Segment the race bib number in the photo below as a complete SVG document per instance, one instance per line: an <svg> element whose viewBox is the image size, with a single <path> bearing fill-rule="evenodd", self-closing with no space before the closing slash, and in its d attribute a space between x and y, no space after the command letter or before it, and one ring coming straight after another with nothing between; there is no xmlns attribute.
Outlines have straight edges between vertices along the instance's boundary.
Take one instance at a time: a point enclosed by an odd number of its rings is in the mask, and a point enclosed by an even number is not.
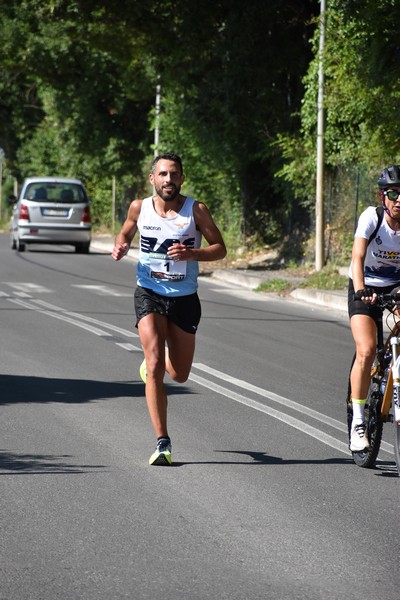
<svg viewBox="0 0 400 600"><path fill-rule="evenodd" d="M150 271L151 277L153 278L177 281L182 280L186 277L186 271L187 263L186 261L176 262L170 258L167 254L153 253L149 253Z"/></svg>

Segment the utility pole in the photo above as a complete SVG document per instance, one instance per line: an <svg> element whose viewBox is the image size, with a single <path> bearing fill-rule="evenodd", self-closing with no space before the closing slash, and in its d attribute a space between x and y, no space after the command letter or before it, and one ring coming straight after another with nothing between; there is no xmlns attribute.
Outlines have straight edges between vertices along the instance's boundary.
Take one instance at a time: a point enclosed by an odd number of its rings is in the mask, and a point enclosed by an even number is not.
<svg viewBox="0 0 400 600"><path fill-rule="evenodd" d="M116 206L116 178L114 175L112 178L112 235L116 234L115 233L115 220Z"/></svg>
<svg viewBox="0 0 400 600"><path fill-rule="evenodd" d="M3 169L3 161L5 157L5 153L3 149L3 148L0 147L0 221L2 218L2 189Z"/></svg>
<svg viewBox="0 0 400 600"><path fill-rule="evenodd" d="M324 189L323 185L324 177L324 108L323 104L324 100L324 71L323 66L325 35L325 22L326 0L320 0L320 27L319 50L318 89L317 114L317 153L316 176L316 203L315 207L316 229L315 264L316 271L320 271L323 267L325 262L324 251Z"/></svg>
<svg viewBox="0 0 400 600"><path fill-rule="evenodd" d="M160 98L161 88L160 84L157 84L156 89L155 115L155 119L154 140L154 156L155 158L158 154L159 140L159 126L160 104Z"/></svg>

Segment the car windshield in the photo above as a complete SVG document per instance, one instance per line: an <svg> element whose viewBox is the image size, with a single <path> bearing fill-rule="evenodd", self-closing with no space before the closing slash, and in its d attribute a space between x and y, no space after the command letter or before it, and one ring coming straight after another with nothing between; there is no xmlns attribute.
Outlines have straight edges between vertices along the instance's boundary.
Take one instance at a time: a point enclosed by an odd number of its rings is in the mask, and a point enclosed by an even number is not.
<svg viewBox="0 0 400 600"><path fill-rule="evenodd" d="M39 202L60 203L65 203L69 204L86 202L87 200L84 190L80 185L71 183L63 183L59 182L55 183L49 182L36 182L31 184L26 188L25 198L31 200Z"/></svg>

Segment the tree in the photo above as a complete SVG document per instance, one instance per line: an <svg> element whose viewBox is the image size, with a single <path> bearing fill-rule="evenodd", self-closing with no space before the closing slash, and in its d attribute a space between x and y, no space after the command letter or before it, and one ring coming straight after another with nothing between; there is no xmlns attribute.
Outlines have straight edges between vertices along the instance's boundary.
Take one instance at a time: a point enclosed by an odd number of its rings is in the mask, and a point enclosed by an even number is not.
<svg viewBox="0 0 400 600"><path fill-rule="evenodd" d="M161 124L161 144L167 149L174 149L183 155L193 190L213 203L228 222L233 211L235 223L242 221L244 237L262 242L274 240L304 218L287 185L276 179L275 174L283 162L276 140L280 132L296 131L297 115L303 93L301 81L311 55L306 42L312 30L308 20L318 9L317 0L295 0L279 1L249 0L245 7L236 0L203 1L193 5L184 0L145 0L141 2L116 0L12 0L1 6L0 53L6 68L0 86L0 97L5 107L0 123L11 122L5 130L12 169L19 175L48 167L81 175L84 179L98 182L116 173L127 189L140 188L140 180L151 156L151 123L156 83L160 77L163 93ZM29 92L29 102L21 103L21 88Z"/></svg>

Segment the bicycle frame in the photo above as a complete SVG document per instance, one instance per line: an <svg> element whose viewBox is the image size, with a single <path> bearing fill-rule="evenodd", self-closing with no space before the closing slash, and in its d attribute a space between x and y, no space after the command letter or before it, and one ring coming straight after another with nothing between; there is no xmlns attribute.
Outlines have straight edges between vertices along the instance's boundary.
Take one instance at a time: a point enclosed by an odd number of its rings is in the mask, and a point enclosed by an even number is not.
<svg viewBox="0 0 400 600"><path fill-rule="evenodd" d="M390 344L392 353L392 359L385 390L382 401L380 416L383 422L392 422L393 418L390 411L392 404L397 407L400 400L400 339L398 336L400 333L400 322L395 322L385 343L383 340L383 314L377 324L377 352L380 357L379 363ZM400 420L400 414L399 417L395 420ZM370 374L375 376L375 373Z"/></svg>
<svg viewBox="0 0 400 600"><path fill-rule="evenodd" d="M388 348L389 340L384 341L383 324L383 313L377 320L377 349L378 363L371 372L371 376L377 375L379 369L381 368L382 360ZM390 411L393 393L393 374L392 369L390 369L382 402L380 414L382 421L386 422L390 420ZM395 323L389 335L394 336L398 331L399 327L397 323Z"/></svg>
<svg viewBox="0 0 400 600"><path fill-rule="evenodd" d="M396 422L400 422L400 337L394 336L390 338L390 343L392 350L392 368L391 366L392 391L391 398L393 398L393 420ZM384 399L382 406L382 413L384 408L386 393ZM390 411L390 405L385 407L385 411Z"/></svg>

